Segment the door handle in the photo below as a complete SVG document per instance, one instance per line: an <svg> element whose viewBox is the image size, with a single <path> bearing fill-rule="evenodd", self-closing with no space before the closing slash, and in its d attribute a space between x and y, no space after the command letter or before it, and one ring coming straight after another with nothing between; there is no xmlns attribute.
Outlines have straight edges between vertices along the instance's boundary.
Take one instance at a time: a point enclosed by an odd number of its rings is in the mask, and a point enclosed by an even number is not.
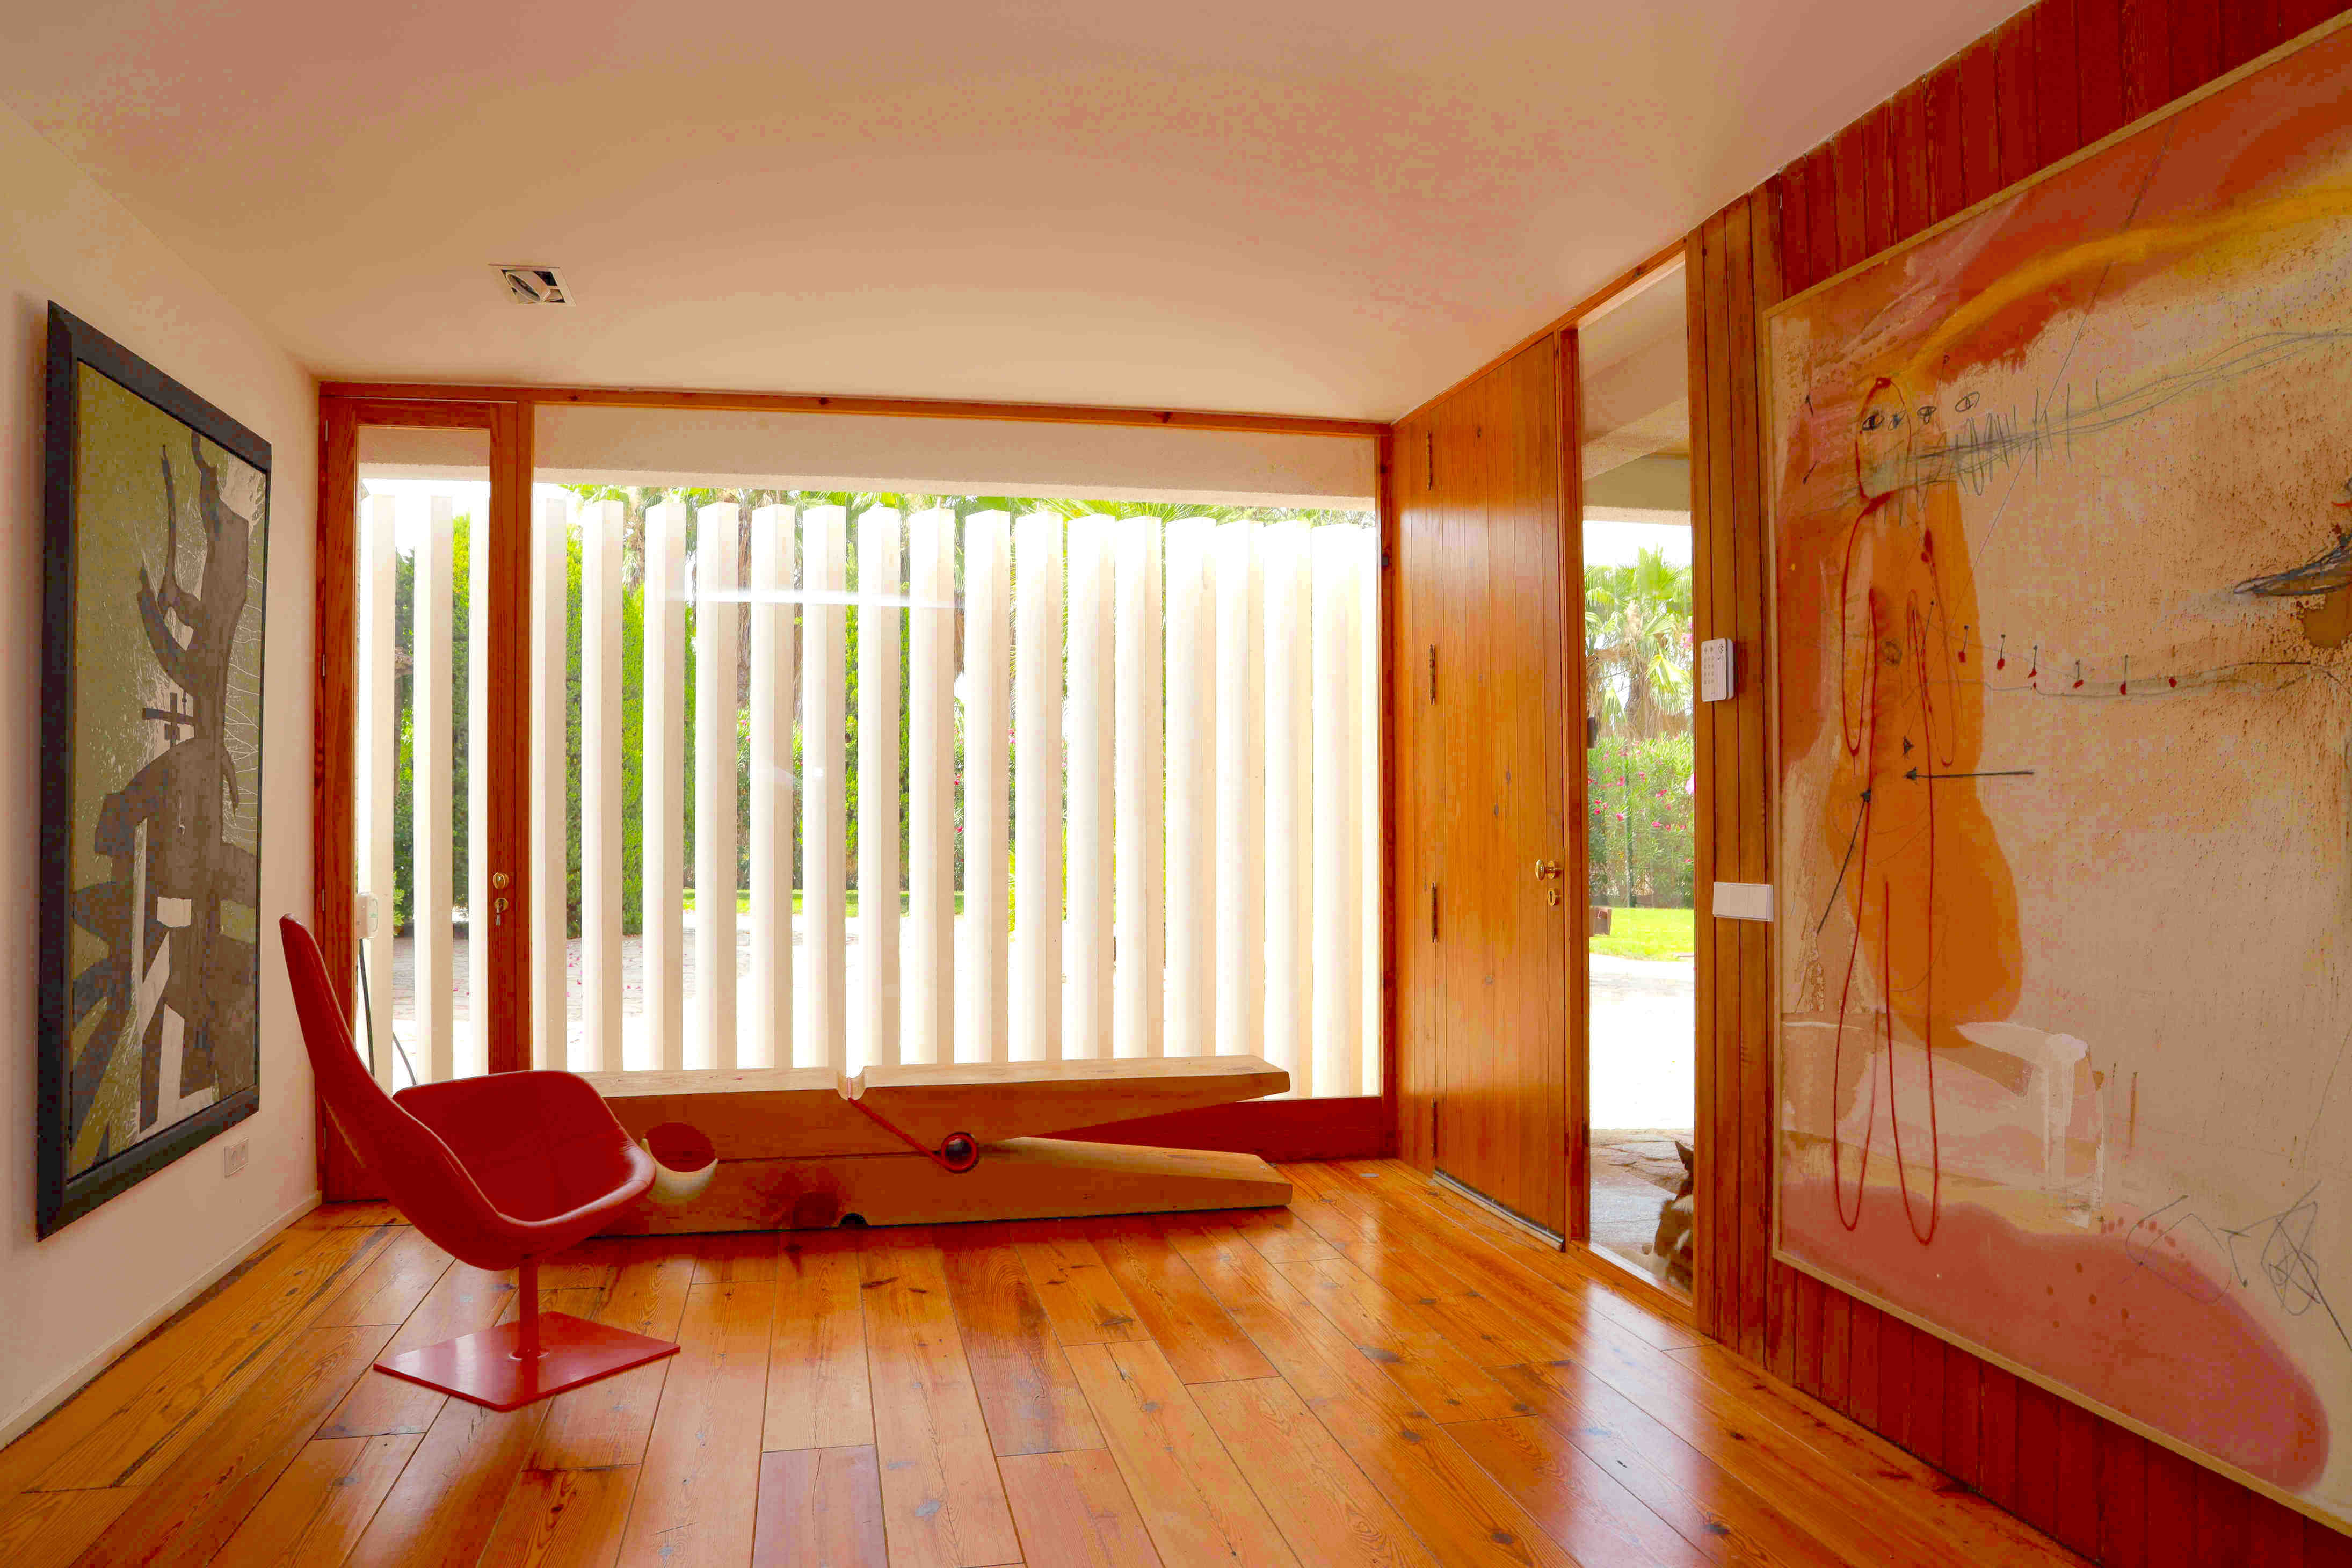
<svg viewBox="0 0 2352 1568"><path fill-rule="evenodd" d="M1539 858L1535 861L1534 876L1538 879L1563 876L1563 868L1560 863Z"/></svg>

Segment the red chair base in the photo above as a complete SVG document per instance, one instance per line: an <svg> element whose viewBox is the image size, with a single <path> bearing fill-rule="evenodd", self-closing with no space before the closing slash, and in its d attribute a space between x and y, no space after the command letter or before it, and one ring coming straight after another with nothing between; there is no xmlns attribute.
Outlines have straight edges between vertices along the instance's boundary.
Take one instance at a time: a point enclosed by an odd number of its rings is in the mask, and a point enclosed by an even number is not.
<svg viewBox="0 0 2352 1568"><path fill-rule="evenodd" d="M384 1358L374 1364L376 1370L503 1413L676 1353L679 1345L557 1312L536 1313L540 1354L529 1360L518 1353L527 1325L517 1321Z"/></svg>

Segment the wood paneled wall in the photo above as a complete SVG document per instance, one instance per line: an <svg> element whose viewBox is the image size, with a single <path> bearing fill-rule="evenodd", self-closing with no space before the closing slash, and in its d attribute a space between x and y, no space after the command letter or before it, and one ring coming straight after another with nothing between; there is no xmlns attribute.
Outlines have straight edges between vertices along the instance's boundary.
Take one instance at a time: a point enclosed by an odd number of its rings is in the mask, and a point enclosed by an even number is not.
<svg viewBox="0 0 2352 1568"><path fill-rule="evenodd" d="M1763 721L1765 595L1769 557L1763 520L1755 347L1760 310L1955 214L2323 21L2337 8L2326 0L2042 0L1705 224L1691 241L1693 466L1699 577L1696 635L1738 639L1744 688L1737 701L1703 707L1699 724L1700 881L1769 879L1770 763ZM2352 1568L2352 1540L1769 1258L1770 975L1763 928L1701 920L1697 959L1701 1104L1714 1109L1701 1148L1699 1323L1721 1340L2101 1563L2116 1565L2271 1563Z"/></svg>

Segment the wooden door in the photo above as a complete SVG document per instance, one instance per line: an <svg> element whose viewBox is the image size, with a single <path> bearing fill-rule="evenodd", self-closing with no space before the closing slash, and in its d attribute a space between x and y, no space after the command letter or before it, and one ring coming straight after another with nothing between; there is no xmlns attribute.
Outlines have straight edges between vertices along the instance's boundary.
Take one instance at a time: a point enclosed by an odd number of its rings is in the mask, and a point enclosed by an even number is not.
<svg viewBox="0 0 2352 1568"><path fill-rule="evenodd" d="M1559 342L1548 337L1400 427L1398 507L1406 570L1400 637L1420 688L1399 710L1404 779L1400 870L1423 903L1399 952L1406 963L1405 1149L1452 1179L1549 1231L1566 1235L1571 1224L1566 942L1583 903L1573 885L1563 715L1580 711L1565 659ZM1425 1104L1426 1134L1410 1120Z"/></svg>

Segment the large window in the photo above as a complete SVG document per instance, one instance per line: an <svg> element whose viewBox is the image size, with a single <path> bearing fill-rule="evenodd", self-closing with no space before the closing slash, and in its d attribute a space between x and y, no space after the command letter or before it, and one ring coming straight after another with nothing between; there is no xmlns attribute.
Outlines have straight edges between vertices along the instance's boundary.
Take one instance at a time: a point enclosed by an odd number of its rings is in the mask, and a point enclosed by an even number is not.
<svg viewBox="0 0 2352 1568"><path fill-rule="evenodd" d="M852 438L818 458L746 447L763 426L656 432L564 413L571 425L544 439L532 503L531 758L534 1057L586 1071L1255 1053L1289 1070L1301 1095L1378 1093L1378 543L1364 500L1312 473L1286 486L1267 444L1169 501L1108 484L1115 499L822 489L888 461ZM407 832L362 843L360 883L387 911L371 945L395 980L390 1026L420 1078L479 1068L464 1011L417 1005L426 971L499 896L469 883L465 773L442 789L415 759L463 753L465 717L415 700L416 684L474 669L465 595L426 614L436 544L463 557L475 497L432 476L362 463L361 603L398 606L362 640L362 689L391 675L392 704L362 712L362 821L381 795ZM923 480L994 479L980 448L948 445L911 467ZM452 845L458 870L439 881L417 836ZM1063 455L1065 489L1100 479Z"/></svg>

